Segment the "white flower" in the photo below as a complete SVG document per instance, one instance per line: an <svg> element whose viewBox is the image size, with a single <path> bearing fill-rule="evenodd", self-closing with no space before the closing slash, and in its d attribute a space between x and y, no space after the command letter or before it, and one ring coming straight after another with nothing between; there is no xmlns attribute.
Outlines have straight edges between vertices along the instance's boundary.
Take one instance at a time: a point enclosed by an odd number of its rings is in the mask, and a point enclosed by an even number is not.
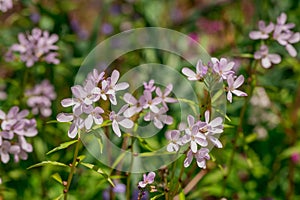
<svg viewBox="0 0 300 200"><path fill-rule="evenodd" d="M196 68L196 73L190 69L186 67L182 69L182 73L188 77L188 80L195 81L203 79L205 75L206 75L208 70L207 66L205 66L203 65L201 60L200 59L197 63Z"/></svg>
<svg viewBox="0 0 300 200"><path fill-rule="evenodd" d="M229 77L228 75L227 81L228 85L227 90L228 94L227 95L227 99L231 104L232 100L232 93L238 96L247 96L247 94L246 93L236 89L238 88L243 84L244 80L244 79L243 75L241 75L235 80L234 80L232 75L230 75Z"/></svg>
<svg viewBox="0 0 300 200"><path fill-rule="evenodd" d="M112 110L109 117L112 122L112 128L115 134L119 137L121 137L121 132L119 126L120 125L128 129L133 127L134 125L133 121L120 115L128 108L128 105L125 105L116 113L113 111Z"/></svg>

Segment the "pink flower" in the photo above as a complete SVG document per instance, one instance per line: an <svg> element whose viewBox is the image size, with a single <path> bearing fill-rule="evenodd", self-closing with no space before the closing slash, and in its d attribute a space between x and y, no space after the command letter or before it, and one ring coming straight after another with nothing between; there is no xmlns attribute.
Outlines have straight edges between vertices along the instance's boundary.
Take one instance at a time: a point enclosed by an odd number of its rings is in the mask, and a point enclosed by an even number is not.
<svg viewBox="0 0 300 200"><path fill-rule="evenodd" d="M155 81L154 80L150 80L148 83L146 82L143 83L144 87L144 89L149 91L152 92L156 89L156 86L154 86Z"/></svg>
<svg viewBox="0 0 300 200"><path fill-rule="evenodd" d="M119 126L120 125L124 127L129 129L133 127L134 125L133 121L121 115L128 107L128 105L124 105L118 112L119 113L116 113L113 111L112 110L109 116L109 117L112 122L112 128L115 134L119 137L121 137L121 132Z"/></svg>
<svg viewBox="0 0 300 200"><path fill-rule="evenodd" d="M58 64L60 62L59 61L56 57L58 54L54 51L58 50L58 45L57 47L54 43L58 42L58 37L55 33L50 35L48 31L42 31L42 30L38 28L34 28L31 32L31 34L26 33L28 34L20 33L18 36L19 43L15 44L13 44L10 48L8 52L8 55L12 55L12 52L19 52L21 61L25 62L27 67L31 67L35 64L33 63L44 60L48 63ZM11 61L11 57L10 59L7 61Z"/></svg>
<svg viewBox="0 0 300 200"><path fill-rule="evenodd" d="M226 80L227 78L230 74L234 74L235 72L232 70L234 66L234 62L228 62L227 59L223 58L222 57L219 61L217 58L211 58L212 63L213 71L221 77L221 79Z"/></svg>
<svg viewBox="0 0 300 200"><path fill-rule="evenodd" d="M167 96L172 92L173 86L172 84L169 84L166 88L164 92L163 93L159 87L156 88L157 99L158 98L161 103L162 103L165 108L168 108L167 103L174 103L178 102L175 98L169 97Z"/></svg>
<svg viewBox="0 0 300 200"><path fill-rule="evenodd" d="M270 68L272 64L272 63L277 64L281 62L281 57L277 54L269 54L269 51L267 46L266 45L262 45L260 48L260 50L255 52L254 57L254 58L258 60L261 59L261 63L264 68Z"/></svg>
<svg viewBox="0 0 300 200"><path fill-rule="evenodd" d="M247 94L246 93L236 89L238 88L243 84L244 80L244 79L243 75L240 75L235 81L232 75L230 75L229 77L228 75L227 84L228 82L228 87L226 88L228 93L227 95L227 99L231 104L232 102L232 93L238 96L247 96Z"/></svg>
<svg viewBox="0 0 300 200"><path fill-rule="evenodd" d="M141 112L143 109L144 104L143 97L143 96L138 100L129 93L126 93L123 97L124 101L130 105L130 107L124 112L124 116L127 117L131 117L135 114Z"/></svg>
<svg viewBox="0 0 300 200"><path fill-rule="evenodd" d="M5 12L13 7L13 5L12 0L1 0L0 3L0 11Z"/></svg>
<svg viewBox="0 0 300 200"><path fill-rule="evenodd" d="M191 150L188 151L186 159L184 161L184 167L188 167L191 163L194 157L195 157L198 167L205 169L206 167L206 160L209 160L210 158L209 153L208 155L209 150L206 148L202 148L195 153L191 152L193 151Z"/></svg>
<svg viewBox="0 0 300 200"><path fill-rule="evenodd" d="M197 63L196 68L196 73L190 69L188 68L184 68L182 69L182 73L188 77L188 81L189 80L193 81L202 80L207 73L208 69L207 66L205 66L203 65L201 60L200 59Z"/></svg>
<svg viewBox="0 0 300 200"><path fill-rule="evenodd" d="M151 111L147 113L144 117L144 120L147 121L153 121L154 125L159 129L162 129L164 124L165 124L169 125L173 123L173 118L170 116L169 116L166 114L167 110L165 107L163 107L159 109L157 113L151 112Z"/></svg>
<svg viewBox="0 0 300 200"><path fill-rule="evenodd" d="M114 105L118 104L116 98L115 93L118 91L127 89L129 86L129 84L125 82L119 83L117 84L120 74L117 70L114 70L112 73L111 77L108 80L108 90L106 94L110 95L109 96L110 102Z"/></svg>
<svg viewBox="0 0 300 200"><path fill-rule="evenodd" d="M274 25L272 22L268 25L266 26L265 22L261 20L260 20L258 24L259 28L259 31L251 31L249 35L250 38L254 40L261 39L267 39L269 38L269 34L273 31L275 26Z"/></svg>
<svg viewBox="0 0 300 200"><path fill-rule="evenodd" d="M166 137L170 142L167 146L167 151L170 152L175 152L173 151L177 152L179 149L180 145L182 145L182 142L180 136L180 131L178 130L171 130L166 133Z"/></svg>
<svg viewBox="0 0 300 200"><path fill-rule="evenodd" d="M36 115L41 112L41 115L45 117L49 117L52 113L51 107L52 103L51 100L53 100L56 98L56 94L53 87L48 80L44 80L41 84L38 84L34 86L34 88L26 90L25 95L29 97L27 101L27 105L32 108L32 113Z"/></svg>
<svg viewBox="0 0 300 200"><path fill-rule="evenodd" d="M139 187L144 188L149 184L152 184L154 181L156 174L153 172L149 172L148 175L144 174L143 175L143 181L140 181L138 185Z"/></svg>

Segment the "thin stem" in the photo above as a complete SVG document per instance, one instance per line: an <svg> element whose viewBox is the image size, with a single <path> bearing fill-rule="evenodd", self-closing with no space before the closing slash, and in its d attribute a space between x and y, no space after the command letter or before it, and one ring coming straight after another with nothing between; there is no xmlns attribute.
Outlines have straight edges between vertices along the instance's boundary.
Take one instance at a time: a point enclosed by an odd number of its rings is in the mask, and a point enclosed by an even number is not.
<svg viewBox="0 0 300 200"><path fill-rule="evenodd" d="M131 137L131 147L130 145L131 153L131 158L130 169L127 176L127 180L126 193L126 199L129 200L130 200L131 182L130 184L131 179L130 181L131 177L131 173L130 170L132 169L133 165L133 160L134 162L133 156L134 152L133 151L133 147L135 139L135 137Z"/></svg>
<svg viewBox="0 0 300 200"><path fill-rule="evenodd" d="M182 179L181 181L184 170L184 168L185 168L183 164L182 164L180 172L177 183L174 189L174 191L171 196L170 199L173 199L176 194L177 194L180 184L181 186Z"/></svg>
<svg viewBox="0 0 300 200"><path fill-rule="evenodd" d="M250 84L250 88L247 96L243 106L240 113L239 120L239 124L234 135L233 144L233 148L229 159L229 163L227 169L227 170L224 175L224 179L222 191L222 196L226 195L225 194L225 190L228 178L231 172L232 167L235 154L238 146L237 142L237 138L238 136L242 138L243 138L243 126L245 113L254 90L256 83L253 83L253 79L255 79L255 75L256 69L258 62L253 62L253 68L249 67L248 72L250 75L250 80L252 80L252 82Z"/></svg>
<svg viewBox="0 0 300 200"><path fill-rule="evenodd" d="M73 176L75 171L77 159L79 150L80 142L80 138L78 135L78 142L76 144L74 154L73 161L71 165L71 170L67 180L67 184L64 191L64 200L67 200L67 194L69 190Z"/></svg>

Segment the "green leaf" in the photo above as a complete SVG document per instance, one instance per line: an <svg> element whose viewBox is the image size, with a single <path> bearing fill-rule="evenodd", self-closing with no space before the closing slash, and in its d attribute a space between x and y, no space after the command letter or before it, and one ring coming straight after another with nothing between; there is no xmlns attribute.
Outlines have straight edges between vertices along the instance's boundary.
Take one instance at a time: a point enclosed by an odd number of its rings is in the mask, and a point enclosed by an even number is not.
<svg viewBox="0 0 300 200"><path fill-rule="evenodd" d="M46 155L48 155L59 150L64 149L77 142L79 141L77 140L72 140L74 141L69 141L61 144L57 147L56 147L47 153Z"/></svg>
<svg viewBox="0 0 300 200"><path fill-rule="evenodd" d="M56 173L51 176L51 177L55 180L61 184L62 184L62 180L61 176L57 173Z"/></svg>
<svg viewBox="0 0 300 200"><path fill-rule="evenodd" d="M44 166L51 165L55 166L68 167L68 165L66 165L66 164L54 161L43 161L43 162L36 164L33 165L27 168L28 169L32 169L32 168Z"/></svg>
<svg viewBox="0 0 300 200"><path fill-rule="evenodd" d="M103 171L97 166L92 164L88 163L81 162L80 164L90 169L91 169L96 172L100 174L114 187L115 187L115 186L110 177Z"/></svg>

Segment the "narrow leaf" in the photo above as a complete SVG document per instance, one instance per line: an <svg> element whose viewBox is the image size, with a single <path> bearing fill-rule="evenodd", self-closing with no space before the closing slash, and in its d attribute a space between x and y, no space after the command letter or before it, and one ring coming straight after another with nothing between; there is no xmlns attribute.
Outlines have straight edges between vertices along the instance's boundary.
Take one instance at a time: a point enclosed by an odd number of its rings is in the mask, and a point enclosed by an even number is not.
<svg viewBox="0 0 300 200"><path fill-rule="evenodd" d="M48 152L47 153L46 155L48 155L59 150L61 150L67 148L73 144L79 141L77 140L71 140L73 141L69 141L61 144L57 147L56 147Z"/></svg>
<svg viewBox="0 0 300 200"><path fill-rule="evenodd" d="M27 169L31 169L37 167L45 166L50 165L55 166L68 167L68 165L66 165L66 164L54 161L43 161L43 162L35 164L27 168Z"/></svg>
<svg viewBox="0 0 300 200"><path fill-rule="evenodd" d="M56 173L51 176L51 177L55 180L61 184L62 184L62 180L61 176L57 173Z"/></svg>
<svg viewBox="0 0 300 200"><path fill-rule="evenodd" d="M88 163L81 162L80 164L90 169L91 169L96 172L100 174L114 187L115 187L115 186L110 177L103 171L97 166L92 164Z"/></svg>

